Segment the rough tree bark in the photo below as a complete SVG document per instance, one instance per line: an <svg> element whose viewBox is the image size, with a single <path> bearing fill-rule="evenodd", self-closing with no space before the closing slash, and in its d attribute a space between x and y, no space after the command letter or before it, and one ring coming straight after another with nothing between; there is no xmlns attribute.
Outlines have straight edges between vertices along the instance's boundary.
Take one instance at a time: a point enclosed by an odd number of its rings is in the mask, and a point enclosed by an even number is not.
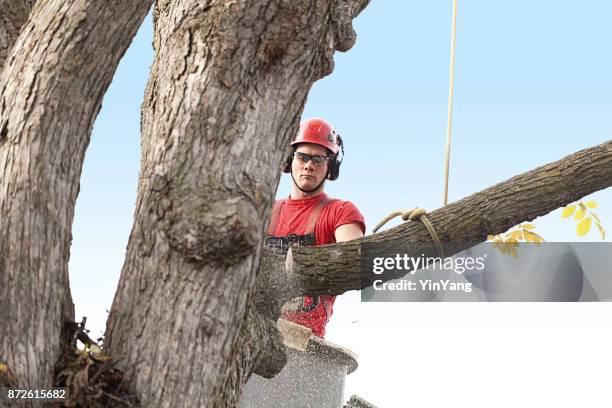
<svg viewBox="0 0 612 408"><path fill-rule="evenodd" d="M150 1L126 1L88 2L73 0L50 0L36 4L7 58L0 77L0 360L8 364L19 385L28 388L52 386L54 366L60 352L62 328L66 320L73 320L74 314L68 283L68 264L72 222L84 155L95 118L101 106L101 101L121 57L127 48L150 7ZM2 33L14 33L23 20L24 4L29 5L33 2L8 1L22 13L12 23L7 21L14 14L2 14Z"/></svg>
<svg viewBox="0 0 612 408"><path fill-rule="evenodd" d="M27 20L29 12L28 4L23 0L0 0L0 9L2 12L0 15L0 71L1 71L5 61L13 46L17 38L22 27Z"/></svg>
<svg viewBox="0 0 612 408"><path fill-rule="evenodd" d="M135 388L145 407L232 406L252 368L258 350L244 334L256 327L273 326L258 320L248 304L259 263L262 232L276 189L287 144L296 130L308 91L314 81L332 71L334 50L348 50L356 40L351 21L366 6L367 0L200 1L191 0L179 2L158 1L155 12L155 58L144 101L142 119L142 163L135 218L125 262L107 325L106 344Z"/></svg>

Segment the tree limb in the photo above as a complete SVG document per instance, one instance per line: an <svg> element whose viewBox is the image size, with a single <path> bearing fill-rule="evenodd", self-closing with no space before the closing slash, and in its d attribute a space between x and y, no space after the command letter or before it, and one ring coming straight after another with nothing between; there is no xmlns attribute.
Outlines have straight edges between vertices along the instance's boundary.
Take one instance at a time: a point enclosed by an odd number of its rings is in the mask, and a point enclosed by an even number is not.
<svg viewBox="0 0 612 408"><path fill-rule="evenodd" d="M313 82L332 71L334 51L348 49L354 40L352 20L368 1L362 0L273 0L238 1L159 0L154 13L154 45L156 53L142 108L142 161L134 223L121 276L107 325L106 346L124 369L145 406L215 406L223 400L230 406L251 373L250 359L266 349L257 344L271 340L277 345L270 320L255 316L251 296L261 252L259 246L291 138L295 134L308 92ZM257 370L269 376L283 364L275 364L276 368L259 366ZM189 373L184 373L185 361L191 364ZM246 321L254 325L241 331Z"/></svg>
<svg viewBox="0 0 612 408"><path fill-rule="evenodd" d="M68 282L68 265L72 224L82 166L91 131L105 92L109 85L118 64L150 7L151 0L126 1L120 0L99 1L49 0L36 4L21 31L8 60L0 72L0 361L7 363L23 388L42 388L52 385L54 366L59 356L62 342L61 330L66 320L74 320L74 311Z"/></svg>
<svg viewBox="0 0 612 408"><path fill-rule="evenodd" d="M582 197L612 185L612 141L580 151L560 160L514 177L428 214L443 244L445 255L449 256L483 242L488 234L498 234L524 221L528 221L575 201ZM350 290L360 290L374 283L363 278L372 276L361 274L361 243L373 243L398 249L409 256L439 256L426 228L419 222L408 222L384 232L347 242L310 248L293 248L286 254L274 250L264 249L257 278L255 300L258 312L273 319L278 319L283 304L292 297L302 295L338 295ZM376 278L384 281L399 278L401 274L384 273ZM279 359L284 356L284 350L268 349L266 353ZM275 331L269 331L268 337L276 336Z"/></svg>
<svg viewBox="0 0 612 408"><path fill-rule="evenodd" d="M596 146L582 150L557 161L519 175L427 214L439 235L448 256L483 242L489 234L499 234L520 223L541 216L599 190L612 186L612 142L608 141ZM372 282L363 282L360 270L360 251L362 243L377 243L396 248L403 248L408 256L437 256L436 249L425 227L419 222L408 222L387 231L349 242L312 248L298 248L292 252L292 273L287 274L286 256L265 249L257 284L257 299L268 299L275 296L285 299L304 294L317 295L329 294L338 295L350 290L357 290L370 286ZM278 303L259 309L271 316L278 316ZM398 277L391 274L380 275L381 280L390 280Z"/></svg>

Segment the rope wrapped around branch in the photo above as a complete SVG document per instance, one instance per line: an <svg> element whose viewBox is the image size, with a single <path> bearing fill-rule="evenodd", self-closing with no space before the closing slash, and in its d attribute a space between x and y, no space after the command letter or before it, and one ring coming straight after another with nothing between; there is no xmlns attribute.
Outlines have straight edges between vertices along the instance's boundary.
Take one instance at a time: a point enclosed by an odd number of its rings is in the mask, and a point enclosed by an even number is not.
<svg viewBox="0 0 612 408"><path fill-rule="evenodd" d="M409 221L420 220L428 231L434 243L439 254L443 258L445 258L441 242L433 226L426 215L427 211L422 208L416 207L407 211L397 211L393 212L379 222L373 230L374 233L390 220L400 215L404 221Z"/></svg>

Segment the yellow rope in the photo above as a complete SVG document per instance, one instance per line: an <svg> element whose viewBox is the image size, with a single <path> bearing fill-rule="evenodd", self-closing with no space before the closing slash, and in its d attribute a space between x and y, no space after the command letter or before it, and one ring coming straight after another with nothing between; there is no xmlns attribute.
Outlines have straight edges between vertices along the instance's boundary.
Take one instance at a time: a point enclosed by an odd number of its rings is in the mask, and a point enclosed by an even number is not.
<svg viewBox="0 0 612 408"><path fill-rule="evenodd" d="M378 223L373 230L374 233L390 220L400 215L404 221L409 221L420 220L428 231L434 243L439 254L443 258L445 258L443 249L438 235L430 221L426 216L426 210L418 207L416 207L411 210L405 211L396 211L390 214Z"/></svg>
<svg viewBox="0 0 612 408"><path fill-rule="evenodd" d="M454 87L454 71L455 59L456 37L456 28L457 0L453 0L452 26L451 43L450 69L448 105L447 120L447 130L445 162L444 179L444 188L443 205L447 205L448 201L448 187L450 160L451 134L452 124L452 106ZM374 233L390 220L400 215L404 221L413 220L420 220L428 231L433 241L440 256L445 258L442 246L438 236L432 224L426 216L426 210L416 207L414 209L404 212L400 211L396 211L390 214L382 220L373 230Z"/></svg>
<svg viewBox="0 0 612 408"><path fill-rule="evenodd" d="M453 0L452 32L451 41L450 72L448 105L447 128L446 151L445 165L444 182L444 188L443 205L447 205L448 201L448 185L449 173L450 155L451 139L452 117L452 105L454 85L454 68L455 60L456 26L457 0Z"/></svg>

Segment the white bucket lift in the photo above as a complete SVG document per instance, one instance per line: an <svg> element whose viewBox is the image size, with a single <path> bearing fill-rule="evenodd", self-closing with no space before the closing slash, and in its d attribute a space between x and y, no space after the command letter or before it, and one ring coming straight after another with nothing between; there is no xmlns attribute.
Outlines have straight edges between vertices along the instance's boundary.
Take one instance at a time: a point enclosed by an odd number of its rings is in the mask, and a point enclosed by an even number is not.
<svg viewBox="0 0 612 408"><path fill-rule="evenodd" d="M309 329L287 321L279 319L278 327L282 334L284 342L287 347L287 364L280 373L270 380L253 374L245 386L239 406L241 408L343 408L345 377L357 369L357 359L355 354L348 350L316 336L312 335Z"/></svg>

